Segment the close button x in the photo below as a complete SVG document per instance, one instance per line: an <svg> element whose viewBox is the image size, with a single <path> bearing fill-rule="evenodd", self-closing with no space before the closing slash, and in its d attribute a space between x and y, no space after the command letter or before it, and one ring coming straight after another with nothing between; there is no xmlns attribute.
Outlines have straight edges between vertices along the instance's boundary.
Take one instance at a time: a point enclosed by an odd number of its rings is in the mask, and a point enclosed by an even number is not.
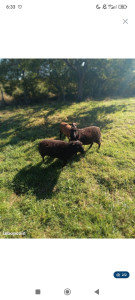
<svg viewBox="0 0 135 300"><path fill-rule="evenodd" d="M128 19L123 19L123 24L128 24Z"/></svg>

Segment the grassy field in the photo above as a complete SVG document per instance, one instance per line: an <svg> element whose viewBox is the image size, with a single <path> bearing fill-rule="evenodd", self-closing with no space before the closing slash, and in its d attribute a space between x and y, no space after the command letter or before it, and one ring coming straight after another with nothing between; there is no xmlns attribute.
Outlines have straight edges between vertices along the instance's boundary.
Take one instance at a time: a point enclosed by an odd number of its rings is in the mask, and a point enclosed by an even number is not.
<svg viewBox="0 0 135 300"><path fill-rule="evenodd" d="M98 101L87 101L79 103L66 103L62 104L53 102L35 106L20 108L11 107L0 110L0 130L1 134L0 141L0 238L7 237L3 232L25 232L25 238L135 238L135 99L121 99ZM79 128L97 124L101 128L102 136L102 144L99 152L97 152L98 145L94 144L92 148L83 155L79 154L70 161L64 168L60 160L46 157L44 165L38 151L38 145L39 141L45 138L59 138L59 125L60 121L77 122ZM88 146L83 146L86 151Z"/></svg>

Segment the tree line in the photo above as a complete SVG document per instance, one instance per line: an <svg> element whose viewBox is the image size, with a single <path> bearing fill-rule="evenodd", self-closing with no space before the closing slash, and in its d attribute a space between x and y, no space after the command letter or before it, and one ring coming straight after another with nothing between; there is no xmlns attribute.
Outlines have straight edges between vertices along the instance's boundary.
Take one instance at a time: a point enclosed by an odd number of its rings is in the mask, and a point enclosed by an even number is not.
<svg viewBox="0 0 135 300"><path fill-rule="evenodd" d="M0 59L0 90L2 102L4 103L4 93L13 97L13 99L18 99L19 103L25 104L29 104L35 101L45 100L49 98L53 98L57 100L64 101L72 98L75 101L80 101L86 98L101 99L105 97L126 97L135 95L135 59Z"/></svg>

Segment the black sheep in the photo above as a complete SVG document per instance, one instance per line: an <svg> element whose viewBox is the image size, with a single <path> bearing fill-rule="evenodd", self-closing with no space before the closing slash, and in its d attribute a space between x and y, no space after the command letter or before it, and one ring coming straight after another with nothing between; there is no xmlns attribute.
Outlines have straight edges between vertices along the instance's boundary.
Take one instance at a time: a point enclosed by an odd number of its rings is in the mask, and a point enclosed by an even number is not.
<svg viewBox="0 0 135 300"><path fill-rule="evenodd" d="M71 129L70 137L71 141L76 140L77 140L81 141L84 145L88 145L90 144L89 150L91 148L94 142L98 144L98 149L100 148L101 142L101 132L99 127L94 126L90 126L82 129L77 129L73 127Z"/></svg>
<svg viewBox="0 0 135 300"><path fill-rule="evenodd" d="M65 165L69 159L75 154L78 152L84 153L84 151L82 147L82 143L79 141L65 142L60 140L46 139L42 141L41 141L39 145L39 152L43 159L43 163L44 162L44 158L45 156L49 156L53 158L57 158L62 159Z"/></svg>

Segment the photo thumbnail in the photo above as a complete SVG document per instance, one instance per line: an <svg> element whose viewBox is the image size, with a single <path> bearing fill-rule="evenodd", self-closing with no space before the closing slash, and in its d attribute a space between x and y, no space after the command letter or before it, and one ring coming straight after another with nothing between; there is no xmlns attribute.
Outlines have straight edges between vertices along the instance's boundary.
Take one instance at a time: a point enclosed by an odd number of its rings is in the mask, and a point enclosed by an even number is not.
<svg viewBox="0 0 135 300"><path fill-rule="evenodd" d="M19 59L1 59L0 58L0 238L67 238L89 239L94 238L135 238L135 59Z"/></svg>

